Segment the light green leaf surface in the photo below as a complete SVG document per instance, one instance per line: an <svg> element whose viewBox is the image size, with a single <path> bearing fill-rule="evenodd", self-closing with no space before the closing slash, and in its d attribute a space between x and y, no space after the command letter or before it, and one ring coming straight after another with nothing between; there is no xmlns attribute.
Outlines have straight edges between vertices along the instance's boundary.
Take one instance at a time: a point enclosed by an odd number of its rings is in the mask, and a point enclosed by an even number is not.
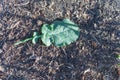
<svg viewBox="0 0 120 80"><path fill-rule="evenodd" d="M120 55L118 55L117 58L120 59Z"/></svg>
<svg viewBox="0 0 120 80"><path fill-rule="evenodd" d="M45 24L42 26L42 38L41 36L42 41L46 46L50 46L52 44L56 46L60 47L68 45L72 42L76 41L78 39L79 35L79 27L74 23L68 19L64 19L63 21L54 21L51 25Z"/></svg>
<svg viewBox="0 0 120 80"><path fill-rule="evenodd" d="M47 46L50 46L52 44L50 40L50 37L49 32L51 32L50 27L48 24L44 24L42 27L42 32L41 30L42 34L41 39L43 43Z"/></svg>

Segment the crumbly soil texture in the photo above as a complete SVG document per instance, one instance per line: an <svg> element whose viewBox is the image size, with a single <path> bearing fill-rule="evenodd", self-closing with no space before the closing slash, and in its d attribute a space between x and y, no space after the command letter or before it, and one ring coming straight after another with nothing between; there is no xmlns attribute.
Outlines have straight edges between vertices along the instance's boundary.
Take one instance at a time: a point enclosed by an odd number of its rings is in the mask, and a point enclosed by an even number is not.
<svg viewBox="0 0 120 80"><path fill-rule="evenodd" d="M120 0L0 0L0 80L120 80L120 66L118 66L120 60L116 58L120 53ZM67 18L79 25L80 31L80 35L78 39L70 45L63 47L56 47L52 45L48 47L46 46L39 40L38 44L32 44L31 41L17 46L12 45L16 42L26 38L31 37L34 31L38 31L40 35L41 27L44 23L50 24L55 20L61 20L65 18Z"/></svg>

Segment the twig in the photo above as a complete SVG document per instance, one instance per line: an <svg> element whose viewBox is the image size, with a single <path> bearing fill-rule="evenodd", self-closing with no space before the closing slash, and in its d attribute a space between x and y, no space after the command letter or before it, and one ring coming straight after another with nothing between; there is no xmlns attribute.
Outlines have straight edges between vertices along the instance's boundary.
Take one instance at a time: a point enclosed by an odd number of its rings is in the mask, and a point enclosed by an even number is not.
<svg viewBox="0 0 120 80"><path fill-rule="evenodd" d="M26 2L26 3L14 4L15 8L17 6L18 7L19 6L23 6L29 4L29 1Z"/></svg>

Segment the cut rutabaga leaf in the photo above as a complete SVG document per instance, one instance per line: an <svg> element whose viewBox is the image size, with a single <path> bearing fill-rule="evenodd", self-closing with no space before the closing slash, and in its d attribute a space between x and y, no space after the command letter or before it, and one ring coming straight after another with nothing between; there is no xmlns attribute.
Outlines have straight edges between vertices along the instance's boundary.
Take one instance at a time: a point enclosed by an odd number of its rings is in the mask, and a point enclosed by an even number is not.
<svg viewBox="0 0 120 80"><path fill-rule="evenodd" d="M77 40L79 36L79 27L74 23L68 19L64 19L63 21L54 21L51 25L45 24L42 26L42 38L41 36L42 41L46 46L50 46L52 43L56 46L61 47L67 45L68 45L72 42Z"/></svg>
<svg viewBox="0 0 120 80"><path fill-rule="evenodd" d="M35 44L36 44L41 36L41 35L38 34L38 32L34 32L32 37L30 38L24 39L26 40L22 40L18 42L17 42L14 44L15 46L26 42L32 40L32 43Z"/></svg>
<svg viewBox="0 0 120 80"><path fill-rule="evenodd" d="M27 39L19 41L20 42L17 42L14 44L15 46L26 42L32 40L34 38L27 38Z"/></svg>
<svg viewBox="0 0 120 80"><path fill-rule="evenodd" d="M79 35L80 31L79 33L79 29L78 25L68 19L64 19L63 21L54 21L51 25L45 24L43 25L41 30L42 34L40 35L36 32L34 32L32 37L30 38L28 38L24 40L18 42L13 45L16 45L27 42L27 41L32 40L32 43L35 44L38 42L38 41L40 37L42 41L46 46L50 46L52 44L56 46L60 47L68 45L72 42L76 41L78 39Z"/></svg>
<svg viewBox="0 0 120 80"><path fill-rule="evenodd" d="M118 55L117 58L120 59L120 55Z"/></svg>
<svg viewBox="0 0 120 80"><path fill-rule="evenodd" d="M50 32L51 32L50 28L51 28L48 24L44 24L42 27L42 31L41 29L42 32L41 39L43 43L47 46L50 46L52 43L50 39L49 31Z"/></svg>
<svg viewBox="0 0 120 80"><path fill-rule="evenodd" d="M74 30L79 30L79 29L78 25L71 21L69 20L71 19L64 19L63 22L67 24L64 25L66 25L70 28Z"/></svg>

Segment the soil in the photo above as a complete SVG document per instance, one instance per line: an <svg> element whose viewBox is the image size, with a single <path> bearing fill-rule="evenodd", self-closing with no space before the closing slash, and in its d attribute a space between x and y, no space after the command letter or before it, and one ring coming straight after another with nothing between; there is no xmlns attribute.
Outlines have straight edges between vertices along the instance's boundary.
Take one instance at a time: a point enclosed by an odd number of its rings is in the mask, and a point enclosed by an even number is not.
<svg viewBox="0 0 120 80"><path fill-rule="evenodd" d="M120 53L120 1L118 0L0 0L0 80L120 80L120 68L118 65L120 60L115 57ZM80 35L79 39L68 46L62 47L56 47L52 45L48 47L44 45L40 40L38 44L34 45L30 42L16 46L13 45L14 43L23 39L30 37L34 31L40 32L40 29L43 23L50 23L57 19L63 19L66 18L70 18L74 22L79 25L80 31Z"/></svg>

